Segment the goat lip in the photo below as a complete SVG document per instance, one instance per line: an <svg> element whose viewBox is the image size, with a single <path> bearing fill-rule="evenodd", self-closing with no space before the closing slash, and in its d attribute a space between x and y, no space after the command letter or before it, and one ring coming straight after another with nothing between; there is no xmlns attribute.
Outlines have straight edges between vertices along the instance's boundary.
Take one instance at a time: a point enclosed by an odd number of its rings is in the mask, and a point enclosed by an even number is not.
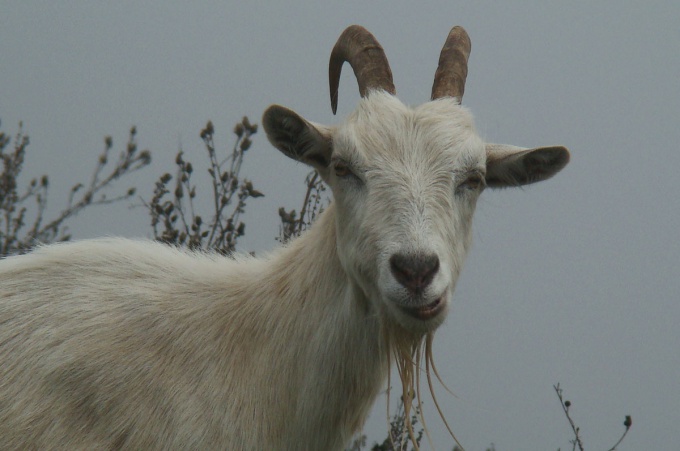
<svg viewBox="0 0 680 451"><path fill-rule="evenodd" d="M446 305L445 299L444 295L433 302L429 304L423 306L417 307L401 307L402 310L411 316L424 321L431 319L435 317L442 312Z"/></svg>

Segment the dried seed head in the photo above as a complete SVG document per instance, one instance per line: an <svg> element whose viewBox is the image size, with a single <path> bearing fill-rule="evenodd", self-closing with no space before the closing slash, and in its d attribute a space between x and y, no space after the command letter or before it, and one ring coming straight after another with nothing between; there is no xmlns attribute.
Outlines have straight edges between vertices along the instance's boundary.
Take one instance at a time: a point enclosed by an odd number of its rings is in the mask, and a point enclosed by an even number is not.
<svg viewBox="0 0 680 451"><path fill-rule="evenodd" d="M240 146L241 150L245 152L246 151L249 149L252 143L252 142L249 138L245 137L241 142Z"/></svg>
<svg viewBox="0 0 680 451"><path fill-rule="evenodd" d="M625 419L624 423L623 423L626 428L630 428L632 425L632 417L629 415L628 414L625 418Z"/></svg>

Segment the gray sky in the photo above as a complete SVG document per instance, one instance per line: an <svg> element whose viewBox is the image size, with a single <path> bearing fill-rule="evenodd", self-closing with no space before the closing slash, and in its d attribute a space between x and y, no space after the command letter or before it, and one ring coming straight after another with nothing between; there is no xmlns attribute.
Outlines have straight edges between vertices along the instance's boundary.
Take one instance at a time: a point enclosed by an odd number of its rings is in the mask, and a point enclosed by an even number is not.
<svg viewBox="0 0 680 451"><path fill-rule="evenodd" d="M623 431L624 414L633 415L634 426L620 449L677 450L680 419L680 205L676 171L680 165L680 97L677 77L680 72L680 4L668 1L481 1L443 2L385 1L209 2L107 2L0 2L0 117L4 132L14 133L20 119L31 138L25 175L51 174L51 204L55 209L65 203L68 187L88 176L106 135L112 135L117 149L123 149L129 127L137 124L139 145L153 152L154 166L131 181L147 199L159 174L173 170L173 158L180 145L197 167L204 161L199 132L209 118L216 124L218 147L232 146L231 127L243 114L258 122L267 104L280 103L319 123L334 123L353 109L358 97L356 82L347 68L341 81L338 119L332 116L328 100L327 63L332 45L345 27L356 22L371 30L384 47L391 64L399 98L412 105L427 100L442 43L453 24L465 26L473 46L464 102L475 114L480 134L490 141L529 146L563 144L572 151L572 163L553 180L523 189L485 193L478 205L473 248L455 294L452 312L435 339L436 359L443 378L458 398L439 391L439 400L459 439L468 450L482 450L493 441L499 451L569 448L570 431L551 386L560 381L589 450L608 449ZM299 207L307 168L281 157L259 133L242 170L267 197L250 202L243 251L274 248L278 206ZM150 236L147 212L124 205L85 212L71 226L76 239L103 235ZM438 450L452 447L431 403L425 402L426 413ZM365 430L373 439L384 438L384 399L380 399Z"/></svg>

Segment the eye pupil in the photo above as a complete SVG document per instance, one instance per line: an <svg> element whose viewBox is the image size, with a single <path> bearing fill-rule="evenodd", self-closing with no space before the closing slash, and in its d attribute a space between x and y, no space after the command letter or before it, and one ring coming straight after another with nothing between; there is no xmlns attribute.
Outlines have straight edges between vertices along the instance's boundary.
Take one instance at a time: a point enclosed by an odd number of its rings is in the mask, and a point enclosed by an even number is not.
<svg viewBox="0 0 680 451"><path fill-rule="evenodd" d="M462 191L463 190L480 190L485 184L484 178L478 175L474 175L469 177L463 182L459 185L458 189Z"/></svg>
<svg viewBox="0 0 680 451"><path fill-rule="evenodd" d="M339 177L345 177L349 175L350 173L348 166L342 163L336 163L335 166L335 174Z"/></svg>
<svg viewBox="0 0 680 451"><path fill-rule="evenodd" d="M481 184L481 179L478 177L470 177L466 182L466 183L469 187L474 189L479 187Z"/></svg>

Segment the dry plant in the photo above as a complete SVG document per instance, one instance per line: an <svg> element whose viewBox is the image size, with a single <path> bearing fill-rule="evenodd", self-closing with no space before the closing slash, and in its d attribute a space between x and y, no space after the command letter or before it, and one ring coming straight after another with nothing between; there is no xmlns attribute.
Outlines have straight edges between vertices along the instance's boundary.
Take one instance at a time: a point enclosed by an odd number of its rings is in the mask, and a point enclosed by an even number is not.
<svg viewBox="0 0 680 451"><path fill-rule="evenodd" d="M414 405L413 412L407 412L405 407L404 398L401 397L395 413L390 417L388 436L381 444L376 443L372 446L371 451L408 451L414 443L419 446L423 437L424 431L423 427L417 428L417 432L414 431L419 422L419 418L421 415L419 404ZM410 421L406 421L410 413ZM413 441L409 438L413 433ZM415 394L411 393L411 400Z"/></svg>
<svg viewBox="0 0 680 451"><path fill-rule="evenodd" d="M553 386L553 387L558 397L563 410L571 428L574 438L570 440L572 447L572 451L575 451L578 446L579 451L584 451L583 441L580 434L581 430L575 423L572 418L570 412L570 408L573 404L568 400L564 400L563 395L563 391L560 387L559 383ZM630 415L626 415L623 424L625 428L624 432L618 440L608 451L615 451L618 446L623 440L632 426L632 418Z"/></svg>
<svg viewBox="0 0 680 451"><path fill-rule="evenodd" d="M412 443L409 439L409 427L406 420L406 415L403 398L400 398L396 411L390 418L388 436L380 443L374 443L369 451L404 451L413 450ZM367 436L362 434L354 438L354 439L349 447L344 451L359 451L366 449L367 441ZM414 409L416 411L410 416L411 430L418 424L420 413L419 407L416 405ZM421 426L414 437L416 445L420 445L425 430Z"/></svg>
<svg viewBox="0 0 680 451"><path fill-rule="evenodd" d="M176 157L177 173L172 184L173 176L168 173L162 175L156 183L152 199L145 203L151 213L151 224L155 239L168 244L196 249L215 251L225 255L231 254L235 251L238 238L245 234L245 223L240 220L240 216L245 210L247 199L261 197L265 195L254 188L252 182L239 176L244 156L252 143L251 137L257 132L257 124L251 124L246 116L233 129L236 138L233 147L224 157L218 155L214 141L214 128L212 122L208 122L205 128L200 132L209 160L208 173L211 179L212 212L207 216L207 220L196 212L194 201L197 195L197 188L192 179L194 169L192 164L184 159L181 149Z"/></svg>
<svg viewBox="0 0 680 451"><path fill-rule="evenodd" d="M137 151L135 126L131 128L126 148L119 154L116 163L108 164L113 146L113 141L110 135L106 137L103 151L99 156L93 173L88 183L78 183L70 189L66 207L52 219L46 219L46 213L50 183L48 176L44 175L31 179L26 188L20 189L19 181L29 141L28 135L24 133L22 123L19 123L19 129L13 140L4 133L0 131L0 160L2 164L0 175L0 256L25 253L38 244L69 240L71 236L65 223L85 208L92 205L104 205L132 198L136 192L135 188L129 188L126 192L109 197L103 192L119 179L147 166L152 161L149 150Z"/></svg>
<svg viewBox="0 0 680 451"><path fill-rule="evenodd" d="M305 230L310 227L315 218L323 211L325 207L330 201L328 198L324 198L323 194L326 190L326 185L316 171L311 171L306 177L305 181L306 187L306 191L302 205L298 214L295 209L288 211L283 207L279 207L279 216L281 221L279 238L277 236L278 241L285 243L291 239L298 236Z"/></svg>

